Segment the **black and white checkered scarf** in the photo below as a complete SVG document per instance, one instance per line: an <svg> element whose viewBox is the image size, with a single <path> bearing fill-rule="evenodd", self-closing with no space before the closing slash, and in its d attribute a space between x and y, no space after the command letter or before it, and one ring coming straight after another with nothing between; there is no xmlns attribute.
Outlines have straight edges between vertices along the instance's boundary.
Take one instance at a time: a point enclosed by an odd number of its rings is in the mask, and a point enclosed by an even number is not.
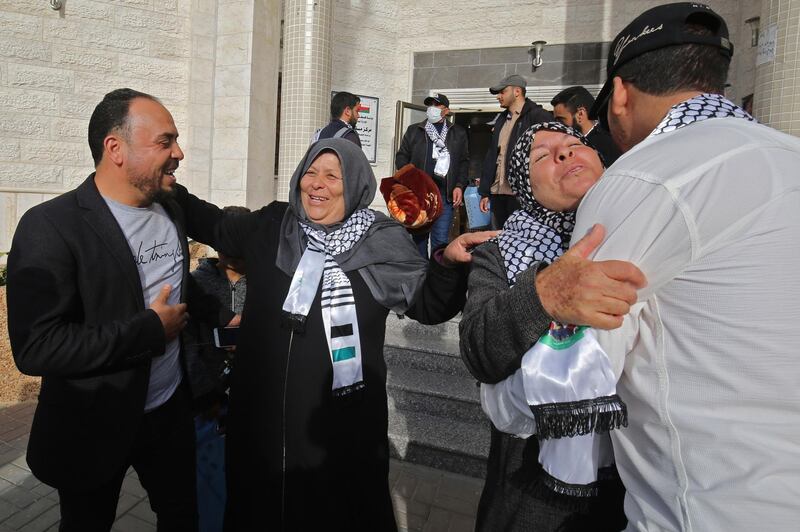
<svg viewBox="0 0 800 532"><path fill-rule="evenodd" d="M321 282L321 310L328 347L333 369L333 393L337 396L345 395L364 387L360 340L354 295L350 281L337 262L336 257L349 251L365 235L375 219L375 213L368 209L360 209L352 214L340 227L328 233L300 221L300 225L307 237L307 245L292 279L283 309L296 320L303 321L307 315Z"/></svg>
<svg viewBox="0 0 800 532"><path fill-rule="evenodd" d="M436 127L428 120L425 124L425 130L432 143L432 157L435 162L434 174L438 176L445 177L449 171L450 163L450 155L446 145L446 138L449 128L447 120L444 120L441 132L437 131Z"/></svg>
<svg viewBox="0 0 800 532"><path fill-rule="evenodd" d="M508 181L522 208L513 213L507 220L497 240L504 262L509 283L513 285L518 274L526 270L532 263L543 261L550 264L569 247L570 238L575 222L575 211L561 212L550 210L543 206L534 198L530 183L530 166L531 148L536 132L542 130L555 131L573 136L587 146L592 147L583 136L575 130L558 122L546 122L533 125L520 136L511 155L507 177Z"/></svg>
<svg viewBox="0 0 800 532"><path fill-rule="evenodd" d="M713 118L740 118L750 121L756 121L751 115L720 94L704 93L679 103L672 107L664 118L651 133L650 137L680 129L691 124Z"/></svg>

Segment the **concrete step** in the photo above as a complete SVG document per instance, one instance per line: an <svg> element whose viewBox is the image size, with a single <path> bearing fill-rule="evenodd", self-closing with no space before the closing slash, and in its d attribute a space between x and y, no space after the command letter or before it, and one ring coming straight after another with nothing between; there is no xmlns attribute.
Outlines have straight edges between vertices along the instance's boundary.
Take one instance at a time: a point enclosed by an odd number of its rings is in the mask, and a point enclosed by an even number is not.
<svg viewBox="0 0 800 532"><path fill-rule="evenodd" d="M477 478L484 478L490 440L489 421L478 423L440 417L418 412L396 409L392 396L389 396L389 436L391 453L393 457L410 462Z"/></svg>
<svg viewBox="0 0 800 532"><path fill-rule="evenodd" d="M481 422L486 419L480 407L479 390L474 379L425 371L416 369L391 367L388 371L387 388L389 394L394 398L396 409L404 411L423 412L430 415L472 422Z"/></svg>
<svg viewBox="0 0 800 532"><path fill-rule="evenodd" d="M394 313L390 313L386 323L386 330L385 345L413 349L430 352L450 353L455 355L459 354L459 340L458 325L460 317L438 325L423 325L408 317L398 318Z"/></svg>
<svg viewBox="0 0 800 532"><path fill-rule="evenodd" d="M386 345L384 349L384 358L388 367L408 368L449 375L472 378L469 372L458 354L426 351L422 348L409 348Z"/></svg>

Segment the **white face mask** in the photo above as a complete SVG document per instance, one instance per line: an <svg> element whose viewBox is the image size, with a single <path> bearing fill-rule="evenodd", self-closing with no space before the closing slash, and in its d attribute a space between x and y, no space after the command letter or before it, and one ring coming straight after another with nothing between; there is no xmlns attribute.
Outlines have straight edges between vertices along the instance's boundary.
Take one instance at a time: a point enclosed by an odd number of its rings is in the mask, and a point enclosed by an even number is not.
<svg viewBox="0 0 800 532"><path fill-rule="evenodd" d="M427 118L431 123L435 123L439 122L442 118L442 109L434 106L427 107Z"/></svg>

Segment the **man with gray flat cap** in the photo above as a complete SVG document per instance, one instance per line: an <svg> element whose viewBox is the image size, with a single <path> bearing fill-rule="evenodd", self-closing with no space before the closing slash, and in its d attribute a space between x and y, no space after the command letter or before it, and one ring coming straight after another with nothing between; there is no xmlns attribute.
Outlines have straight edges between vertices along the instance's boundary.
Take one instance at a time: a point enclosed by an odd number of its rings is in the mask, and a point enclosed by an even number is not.
<svg viewBox="0 0 800 532"><path fill-rule="evenodd" d="M510 158L510 154L519 136L532 124L552 120L552 114L526 97L526 79L516 74L505 77L496 85L489 88L490 92L495 95L500 105L505 111L500 114L496 120L491 143L484 162L479 191L481 196L480 207L483 213L489 211L491 197L492 228L501 228L510 214L517 209L519 205L506 178L506 171Z"/></svg>
<svg viewBox="0 0 800 532"><path fill-rule="evenodd" d="M574 235L584 235L595 222L604 225L608 236L593 256L594 261L623 260L637 265L649 280L616 330L598 331L597 340L609 358L617 382L615 391L627 405L628 427L611 431L617 467L627 490L625 505L629 532L796 530L800 521L800 372L798 316L800 256L800 139L757 123L752 116L722 96L733 51L725 21L707 5L686 2L657 6L636 17L612 42L607 63L607 80L589 114L608 123L612 137L624 153L585 196L578 209ZM575 260L557 262L537 275L537 292L543 307L554 316L565 299L558 293L601 263L573 256ZM531 408L520 408L504 413L513 418L527 416Z"/></svg>

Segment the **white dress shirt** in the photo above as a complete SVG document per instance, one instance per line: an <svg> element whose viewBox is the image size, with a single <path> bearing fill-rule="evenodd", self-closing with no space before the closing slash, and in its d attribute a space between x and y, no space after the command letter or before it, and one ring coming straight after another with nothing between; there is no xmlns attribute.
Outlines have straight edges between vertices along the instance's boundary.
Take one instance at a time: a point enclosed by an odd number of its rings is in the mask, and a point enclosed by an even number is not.
<svg viewBox="0 0 800 532"><path fill-rule="evenodd" d="M576 243L597 221L605 226L608 234L593 258L629 260L641 268L649 282L620 329L598 332L598 339L621 378L616 389L628 407L629 427L612 432L618 469L627 489L625 505L629 531L794 531L800 522L800 140L753 122L735 118L715 118L648 138L618 159L581 202L573 238ZM514 398L519 372L502 383L482 391L486 412L507 432L521 434L534 431L525 399Z"/></svg>

